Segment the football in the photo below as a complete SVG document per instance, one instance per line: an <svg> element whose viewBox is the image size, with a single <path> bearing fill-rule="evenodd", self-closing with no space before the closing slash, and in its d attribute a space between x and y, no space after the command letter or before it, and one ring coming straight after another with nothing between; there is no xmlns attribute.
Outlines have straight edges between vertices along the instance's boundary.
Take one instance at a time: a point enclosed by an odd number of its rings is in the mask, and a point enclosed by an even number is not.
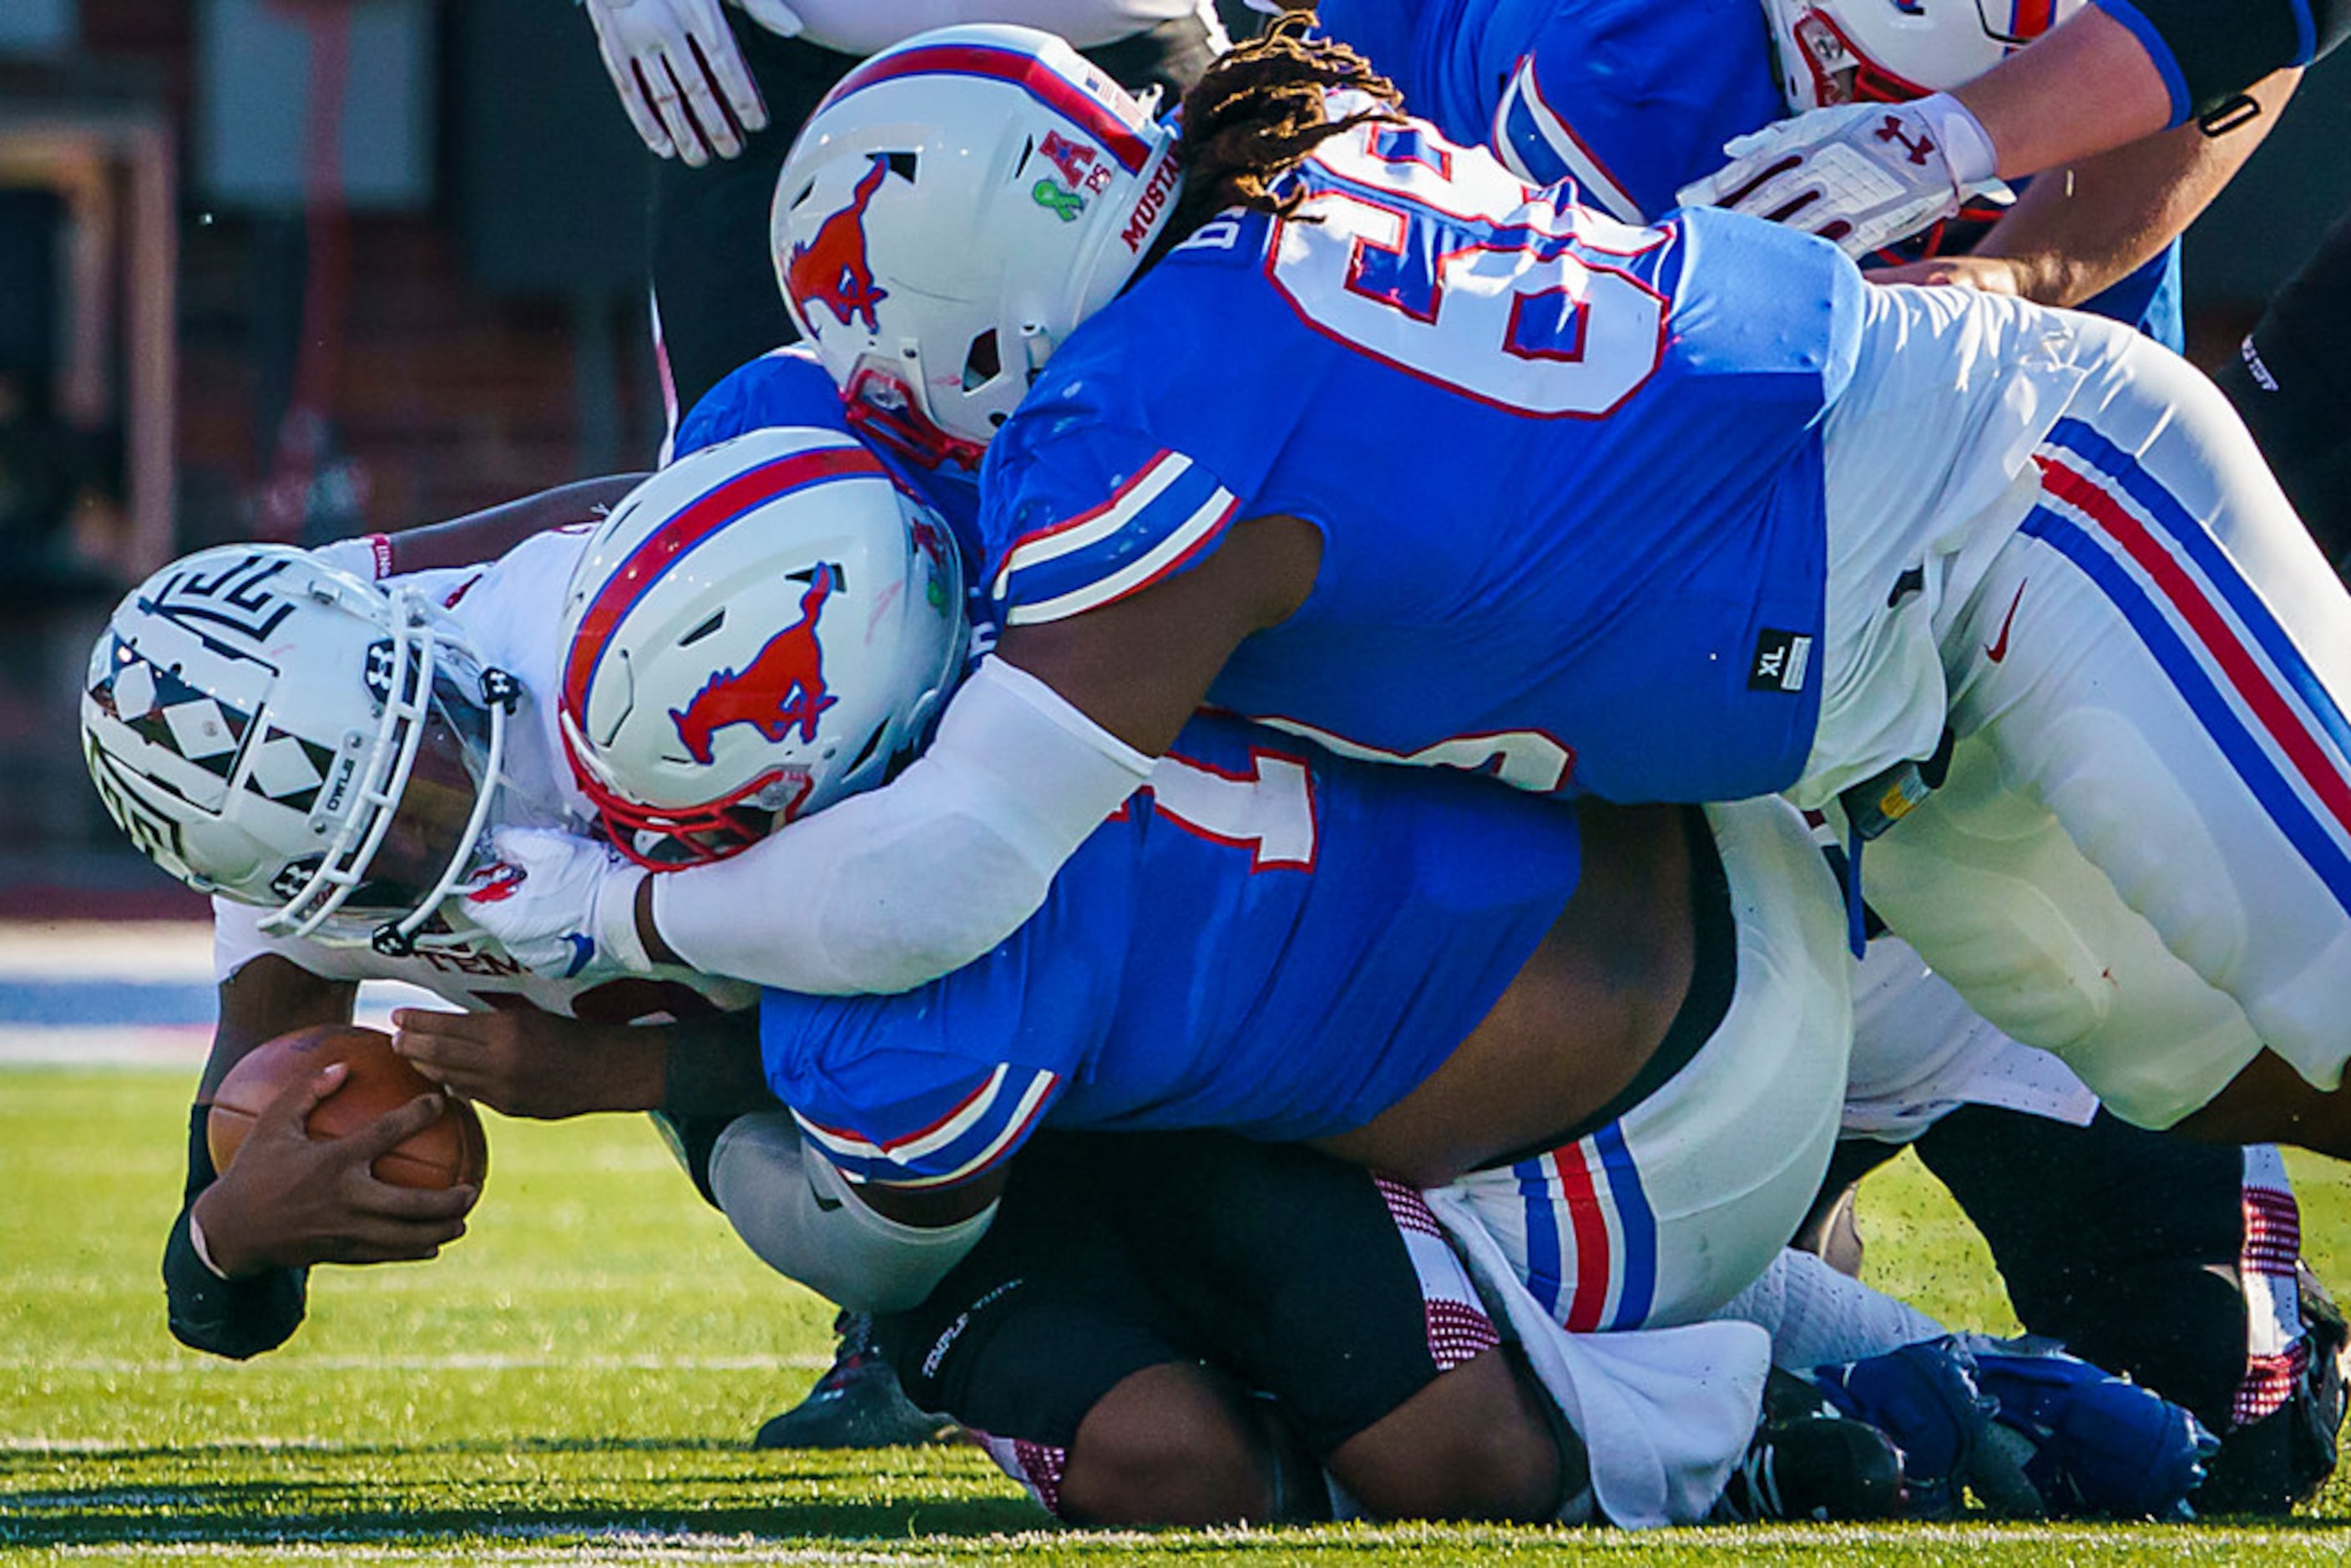
<svg viewBox="0 0 2351 1568"><path fill-rule="evenodd" d="M311 1113L305 1127L314 1140L348 1136L381 1115L437 1087L392 1050L391 1036L376 1029L346 1025L322 1025L292 1031L258 1046L236 1063L217 1091L207 1122L207 1145L216 1169L226 1170L259 1115L285 1088L338 1061L349 1064L349 1073L343 1084ZM387 1184L412 1188L440 1188L481 1182L486 1172L486 1139L478 1115L468 1102L451 1095L441 1116L372 1162L373 1174Z"/></svg>

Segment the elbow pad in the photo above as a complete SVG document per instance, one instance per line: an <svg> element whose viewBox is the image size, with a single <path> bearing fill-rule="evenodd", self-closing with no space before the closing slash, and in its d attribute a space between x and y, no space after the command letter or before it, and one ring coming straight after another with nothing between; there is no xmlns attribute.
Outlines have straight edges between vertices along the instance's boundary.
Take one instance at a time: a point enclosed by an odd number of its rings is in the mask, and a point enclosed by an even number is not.
<svg viewBox="0 0 2351 1568"><path fill-rule="evenodd" d="M789 1113L778 1112L739 1116L720 1134L710 1158L711 1188L737 1235L766 1264L851 1311L878 1313L904 1311L919 1304L983 1235L994 1218L997 1204L946 1228L917 1227L893 1220L871 1208L828 1159L806 1152Z"/></svg>
<svg viewBox="0 0 2351 1568"><path fill-rule="evenodd" d="M671 948L695 969L810 995L888 994L913 989L965 966L1001 944L1041 906L1057 870L1150 773L1151 760L1106 732L1037 678L991 657L954 695L928 750L892 783L795 822L730 860L653 879L653 922Z"/></svg>
<svg viewBox="0 0 2351 1568"><path fill-rule="evenodd" d="M2351 0L2097 0L2098 7L2134 34L2164 78L2172 97L2171 125L2213 113L2274 70L2304 64L2338 41L2351 26Z"/></svg>

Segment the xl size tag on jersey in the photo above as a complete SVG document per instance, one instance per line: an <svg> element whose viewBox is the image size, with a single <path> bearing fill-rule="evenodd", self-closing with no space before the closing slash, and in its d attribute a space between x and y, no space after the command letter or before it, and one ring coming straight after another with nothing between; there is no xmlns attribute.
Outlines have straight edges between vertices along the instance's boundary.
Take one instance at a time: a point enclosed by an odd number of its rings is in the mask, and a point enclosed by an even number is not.
<svg viewBox="0 0 2351 1568"><path fill-rule="evenodd" d="M1747 683L1750 690L1770 690L1793 694L1802 690L1808 672L1813 639L1812 635L1767 628L1759 633Z"/></svg>

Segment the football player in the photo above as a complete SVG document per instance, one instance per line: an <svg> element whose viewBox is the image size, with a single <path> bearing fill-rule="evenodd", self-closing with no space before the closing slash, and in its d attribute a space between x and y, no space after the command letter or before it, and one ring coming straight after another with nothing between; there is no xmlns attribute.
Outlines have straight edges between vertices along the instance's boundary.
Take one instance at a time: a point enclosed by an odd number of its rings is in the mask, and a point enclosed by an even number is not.
<svg viewBox="0 0 2351 1568"><path fill-rule="evenodd" d="M2345 412L2351 404L2342 391L2345 334L2351 316L2351 218L2338 218L2301 268L2277 291L2233 358L2215 371L2215 378L2261 444L2265 456L2339 573L2351 574L2351 423Z"/></svg>
<svg viewBox="0 0 2351 1568"><path fill-rule="evenodd" d="M1017 22L1052 28L1074 39L1100 69L1135 92L1163 89L1172 101L1226 43L1216 12L1203 0L588 0L584 8L622 110L658 162L653 168L650 255L656 365L670 426L734 366L799 335L774 288L763 251L775 175L797 129L830 89L866 55L949 20Z"/></svg>
<svg viewBox="0 0 2351 1568"><path fill-rule="evenodd" d="M1856 1017L1854 1074L1828 1202L1846 1197L1858 1174L1911 1143L1989 1236L2022 1322L2186 1402L2223 1441L2199 1506L2284 1508L2332 1471L2340 1379L2323 1346L2313 1351L2291 1244L2295 1202L2274 1149L2199 1145L2136 1129L2110 1114L2054 1060L2004 1040L1914 960L1898 977L1903 943L1875 939ZM1408 106L1458 141L1487 141L1513 170L1537 184L1573 178L1590 201L1632 221L1664 212L1733 131L1830 101L1897 101L1973 77L2004 51L1977 6L1930 0L1914 14L1817 0L1663 7L1592 0L1410 8L1374 0L1322 0L1319 20L1393 77ZM2162 243L2252 151L2269 118L2221 138L2188 127L2034 188L1964 256L1872 271L1876 281L1961 278L2053 304L2074 304L2146 250L2159 253L2085 305L2179 348L2177 245ZM2102 1224L2086 1238L2049 1191L2101 1193Z"/></svg>
<svg viewBox="0 0 2351 1568"><path fill-rule="evenodd" d="M2220 1441L2194 1501L2199 1512L2288 1511L2332 1475L2343 1408L2343 1319L2299 1255L2299 1208L2276 1149L2199 1144L2132 1127L2109 1113L2054 1057L2012 1043L1977 1018L1895 937L1875 937L1855 988L1855 1040L1839 1147L1804 1242L1857 1272L1861 1249L1849 1200L1855 1182L1908 1146L1948 1188L1985 1238L2020 1322L2191 1408Z"/></svg>
<svg viewBox="0 0 2351 1568"><path fill-rule="evenodd" d="M1817 233L1849 233L1865 249L1935 216L1955 212L1978 183L2058 169L2191 121L2216 136L2263 112L2252 91L2275 72L2304 67L2351 31L2351 9L2333 0L2269 0L2221 9L2172 1L2095 0L1962 86L1893 107L1847 102L1813 110L1724 148L1733 161L1688 194L1761 215L1787 217Z"/></svg>
<svg viewBox="0 0 2351 1568"><path fill-rule="evenodd" d="M1405 105L1458 142L1488 144L1520 177L1541 186L1573 178L1583 200L1631 223L1661 217L1678 204L1677 190L1714 166L1724 140L1824 102L1906 100L1969 78L2001 57L2004 37L2078 6L2079 0L2026 14L1998 30L1969 2L1922 4L1914 14L1834 0L1723 0L1670 10L1611 0L1547 0L1419 9L1380 0L1327 0L1316 8L1324 30L1359 48L1398 86ZM2258 145L2292 86L2290 78L2261 89L2270 113L2223 137L2187 128L2028 186L2011 208L1975 202L1964 222L1938 223L1913 246L1878 251L1839 235L1880 282L1964 281L2052 305L2080 306L2137 327L2176 350L2182 346L2176 237ZM1795 204L1784 220L1820 232Z"/></svg>
<svg viewBox="0 0 2351 1568"><path fill-rule="evenodd" d="M1524 789L1623 799L1725 799L1779 789L1844 810L1854 845L1881 830L1871 901L1995 1023L2064 1053L2121 1115L2240 1141L2274 1134L2351 1152L2351 1103L2335 1096L2351 996L2351 769L2344 757L2350 607L2223 403L2185 364L2110 323L1959 289L1868 288L1833 246L1703 209L1639 230L1537 191L1404 115L1364 61L1288 21L1221 60L1189 99L1182 139L1082 78L1057 42L1009 29L943 33L867 63L821 109L778 190L778 270L835 381L987 460L984 575L1007 630L948 706L931 753L894 781L716 866L655 880L558 875L490 919L539 946L590 917L597 939L809 991L904 989L989 950L1044 900L1053 872L1206 698L1366 758L1480 768ZM1979 829L1926 796L1950 735L1994 757L1998 808L2061 822L2073 862L1966 880ZM946 148L1030 146L1017 189ZM1077 192L1087 221L1031 220L1027 188ZM2124 974L2104 955L2142 925L2161 934L2146 971ZM926 898L941 862L995 868L955 900Z"/></svg>
<svg viewBox="0 0 2351 1568"><path fill-rule="evenodd" d="M537 533L487 566L406 571L377 583L375 571L579 509L614 490L603 483L413 535L353 541L310 555L268 546L229 546L177 562L126 599L95 648L81 714L85 752L103 802L129 835L164 867L214 894L220 1019L191 1118L187 1197L164 1259L174 1333L193 1346L240 1357L275 1347L299 1323L308 1265L429 1257L459 1234L475 1191L419 1192L388 1186L370 1175L371 1160L438 1113L430 1097L387 1114L362 1135L315 1144L301 1134L303 1118L340 1073L287 1090L225 1176L212 1168L204 1135L210 1092L247 1050L296 1027L349 1020L360 980L403 979L508 1022L496 1052L439 1074L444 1083L516 1114L551 1116L614 1109L664 1110L702 1146L737 1110L772 1106L750 1051L752 988L672 968L648 976L535 976L466 922L453 892L479 869L492 825L593 823L595 814L563 760L548 700L559 650L554 594L585 544L586 525ZM863 526L890 538L908 526L891 486L869 483L845 503L838 488L812 503L844 519L831 530L837 551ZM941 671L961 659L960 632L926 610L906 634L931 637ZM869 551L861 589L888 596L887 563ZM850 659L907 624L881 617Z"/></svg>
<svg viewBox="0 0 2351 1568"><path fill-rule="evenodd" d="M908 563L941 565L940 535L908 527L874 461L846 442L769 433L750 490L729 452L666 476L722 501L653 519L706 528L697 569L727 551L728 608L746 627L776 618L760 591L798 600L829 681L770 688L773 703L824 721L822 744L756 747L768 767L728 786L726 804L703 812L651 814L562 765L557 737L565 674L550 668L544 583L583 548L577 534L549 534L486 569L374 585L297 551L234 546L178 563L127 599L95 650L83 721L93 773L111 813L158 862L221 894L224 1015L209 1083L244 1048L287 1027L347 1019L357 978L411 977L481 1013L474 1030L457 1015L403 1013L402 1047L438 1079L515 1112L552 1115L669 1103L723 1120L695 1168L763 1256L762 1214L793 1206L798 1143L780 1118L743 1117L742 1034L729 1024L591 1029L648 1014L677 1016L742 998L723 982L613 977L586 963L565 983L528 977L465 917L507 883L500 869L473 876L485 825L599 813L626 852L652 858L719 855L763 813L823 803L860 765L885 766L905 739L896 710L868 734L874 701L912 660L935 683L963 653L956 595ZM300 1126L332 1075L287 1090L225 1177L192 1139L189 1203L174 1225L167 1263L176 1333L198 1346L239 1356L271 1348L298 1324L308 1265L428 1256L454 1236L473 1192L404 1197L368 1176L371 1157L435 1113L430 1096L345 1141L312 1145ZM1425 1280L1366 1176L1356 1189L1389 1240L1343 1291L1380 1310L1364 1321L1417 1355L1344 1396L1379 1438L1327 1457L1357 1494L1382 1511L1547 1512L1586 1491L1538 1400L1489 1343L1441 1360L1454 1342L1429 1336ZM897 567L845 525L798 530L810 563L779 560L739 518L858 487L900 535ZM856 1197L851 1225L916 1251L966 1244L985 1219L912 1234ZM1424 1463L1446 1451L1412 1398L1435 1388L1435 1411L1477 1459L1435 1472L1404 1464L1394 1444ZM739 740L737 719L690 718L688 702L670 721L709 740ZM672 634L712 642L723 629L699 613ZM1723 1468L1709 1458L1696 1468L1701 1511ZM907 723L925 709L919 681L901 703ZM1317 1229L1329 1207L1307 1206L1290 1220ZM821 1261L797 1271L822 1285L839 1277ZM1533 865L1560 870L1555 837ZM1475 1302L1458 1273L1448 1301ZM1361 1220L1332 1226L1333 1236L1362 1236ZM1722 1382L1735 1407L1752 1385ZM676 1104L689 1077L705 1094ZM1489 1464L1516 1437L1514 1463ZM1834 1033L1818 1051L1834 1070Z"/></svg>
<svg viewBox="0 0 2351 1568"><path fill-rule="evenodd" d="M803 1277L864 1243L826 1236L862 1195L907 1223L971 1213L1005 1178L1040 1180L1019 1157L1033 1128L1235 1128L1262 1140L1319 1134L1332 1150L1433 1183L1481 1162L1435 1201L1468 1218L1525 1308L1547 1328L1628 1330L1706 1317L1770 1263L1785 1224L1781 1165L1811 1141L1809 1109L1842 1084L1802 1041L1834 1026L1811 1017L1812 968L1835 942L1826 876L1807 858L1764 860L1740 821L1722 819L1680 873L1655 815L1592 809L1571 901L1541 942L1497 933L1561 897L1535 831L1565 812L1475 784L1358 768L1205 718L1057 881L1058 897L1002 949L936 986L887 999L769 996L763 1031L770 1073L812 1155L810 1184L763 1187L770 1262ZM1035 1205L951 1286L884 1332L935 1402L1045 1464L1027 1478L1081 1517L1227 1517L1250 1509L1112 1507L1061 1467L1090 1423L1173 1448L1233 1429L1231 1391L1184 1365L1204 1323L1228 1320L1220 1358L1285 1395L1314 1455L1357 1469L1373 1434L1295 1389L1325 1358L1293 1349L1286 1370L1268 1349L1311 1339L1287 1313L1327 1314L1328 1295L1295 1301L1277 1257L1306 1246L1257 1161L1212 1173L1166 1140L1105 1160L1055 1149L1042 1189L1114 1195L1107 1218L1082 1204ZM573 585L562 726L615 833L707 829L760 757L784 762L783 797L826 805L789 779L792 749L812 744L862 755L858 717L826 734L844 693L810 652L825 621L829 576L811 574L795 621L743 613L699 541L713 503L673 474L611 525ZM1384 1195L1296 1155L1299 1184L1352 1189L1360 1218L1317 1231L1316 1248L1395 1251L1396 1225L1435 1238L1437 1220L1399 1187ZM1355 1358L1426 1297L1429 1320L1464 1325L1465 1284L1432 1291L1429 1261L1368 1321L1341 1313L1338 1354ZM1614 1456L1648 1447L1592 1438L1595 1493L1609 1517L1638 1520ZM1635 979L1684 920L1695 927L1689 982ZM1200 1464L1262 1504L1254 1466ZM1426 1380L1430 1346L1368 1361ZM1459 1034L1509 970L1517 976L1465 1040ZM1574 1114L1595 1126L1568 1145L1550 1120ZM732 1213L761 1201L731 1197L724 1147L715 1179ZM1719 961L1733 909L1740 954L1726 974ZM1480 838L1482 830L1527 834L1515 854ZM1353 1404L1383 1397L1384 1380L1357 1378ZM1523 1463L1483 1466L1497 1480L1529 1471ZM1594 1080L1631 1075L1604 1103ZM1104 1461L1112 1475L1169 1466Z"/></svg>

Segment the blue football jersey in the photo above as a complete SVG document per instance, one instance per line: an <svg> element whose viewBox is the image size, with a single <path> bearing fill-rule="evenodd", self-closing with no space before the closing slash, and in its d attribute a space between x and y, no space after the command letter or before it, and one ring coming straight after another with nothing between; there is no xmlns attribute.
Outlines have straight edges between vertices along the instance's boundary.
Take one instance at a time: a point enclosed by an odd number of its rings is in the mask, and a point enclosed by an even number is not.
<svg viewBox="0 0 2351 1568"><path fill-rule="evenodd" d="M1585 200L1626 221L1640 222L1671 211L1678 187L1720 165L1723 142L1782 117L1784 106L1771 67L1769 32L1759 0L1322 0L1317 12L1324 31L1354 46L1402 90L1405 106L1455 141L1510 149L1539 181L1575 180Z"/></svg>
<svg viewBox="0 0 2351 1568"><path fill-rule="evenodd" d="M1223 1127L1270 1141L1309 1138L1364 1125L1425 1080L1486 1015L1567 903L1580 865L1573 809L1475 780L1350 763L1226 716L1196 717L1146 784L1061 867L1043 908L995 952L930 985L899 996L810 998L770 990L762 1001L761 1039L769 1081L813 1144L853 1176L912 1186L965 1182L1005 1159L1038 1124L1102 1128Z"/></svg>
<svg viewBox="0 0 2351 1568"><path fill-rule="evenodd" d="M1655 218L1673 209L1678 188L1720 167L1724 142L1785 115L1762 7L1751 0L1324 0L1317 12L1324 30L1358 48L1400 89L1407 107L1453 140L1507 150L1538 181L1575 180L1585 200L1631 222ZM2131 325L2177 351L2183 344L2179 281L2179 246L2177 242L2080 308ZM1981 223L1954 222L1864 264L1885 265L1968 250L1982 235Z"/></svg>
<svg viewBox="0 0 2351 1568"><path fill-rule="evenodd" d="M1830 245L1745 217L1697 210L1656 229L1633 228L1573 203L1572 189L1530 190L1481 150L1461 148L1416 124L1362 127L1327 141L1292 177L1307 199L1296 221L1232 214L1207 224L1063 344L991 447L981 473L987 586L1007 627L1052 621L1115 601L1204 559L1236 518L1290 514L1319 528L1323 548L1314 592L1289 621L1244 643L1211 688L1217 706L1322 739L1350 755L1483 769L1520 787L1633 800L1716 800L1774 792L1800 775L1818 714L1815 645L1823 600L1821 419L1852 371L1860 274Z"/></svg>

